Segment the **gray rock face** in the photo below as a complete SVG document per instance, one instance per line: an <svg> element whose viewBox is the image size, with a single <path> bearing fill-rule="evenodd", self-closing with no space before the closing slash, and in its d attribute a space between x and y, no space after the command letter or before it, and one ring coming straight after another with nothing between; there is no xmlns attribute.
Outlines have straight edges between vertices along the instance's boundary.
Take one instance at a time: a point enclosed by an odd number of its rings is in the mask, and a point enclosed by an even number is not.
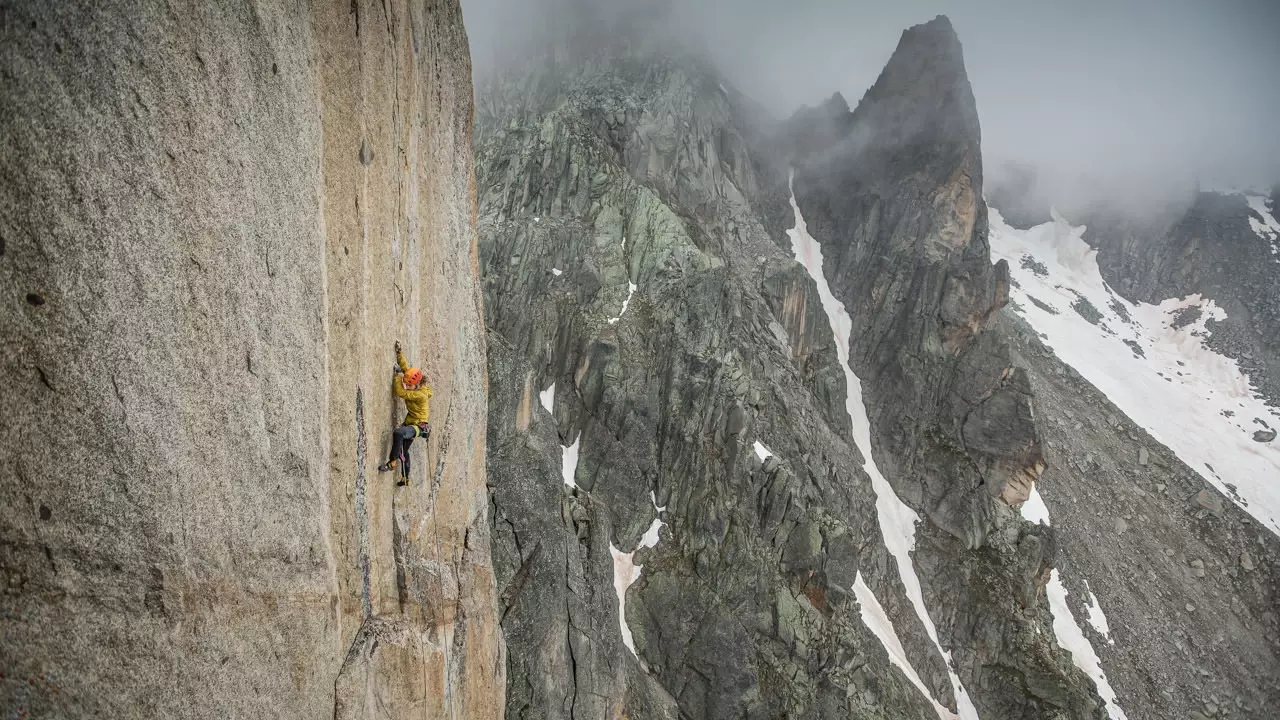
<svg viewBox="0 0 1280 720"><path fill-rule="evenodd" d="M924 718L937 716L864 623L852 589L859 575L878 597L930 695L955 707L945 662L915 614L880 532L874 492L850 437L843 374L816 288L785 245L788 157L845 136L840 99L783 129L768 125L748 102L695 60L635 43L497 80L481 94L479 169L482 265L490 356L489 468L495 560L508 653L508 717L817 717ZM901 120L938 139L939 151L919 153L921 177L911 176L893 153L879 155L878 174L861 179L889 197L878 210L904 223L889 234L864 233L896 251L860 276L838 248L840 289L860 331L887 341L905 331L924 357L903 374L862 359L911 354L854 343L857 368L888 388L872 404L872 423L901 493L929 519L918 526L914 564L941 641L983 717L1102 718L1106 713L1088 681L1053 643L1041 590L1056 549L1052 531L1022 522L1008 505L1039 470L1038 436L1029 414L1029 385L986 324L1003 303L1002 272L991 267L986 245L973 98L885 107L877 95L864 101L850 122L908 149L917 142L890 121ZM958 44L943 21L910 32L877 88L909 90L913 81L950 98L963 76ZM818 203L845 169L800 164L795 189L811 228L854 230L855 215ZM876 271L921 289L901 312L870 306L850 288L876 288ZM925 419L938 438L901 446L888 443L909 413ZM639 572L619 617L614 556L632 553ZM913 491L905 468L935 468ZM655 517L663 522L655 548L641 541ZM624 626L634 639L635 656L622 643ZM921 261L915 235L930 238ZM932 38L951 42L936 54Z"/></svg>
<svg viewBox="0 0 1280 720"><path fill-rule="evenodd" d="M1072 611L1085 629L1128 718L1175 718L1192 716L1210 702L1236 718L1267 718L1280 703L1280 581L1274 559L1280 556L1280 540L1258 524L1115 408L1106 397L1055 356L1022 321L1007 311L1001 329L1010 339L1015 362L1027 371L1033 391L1037 420L1046 446L1047 468L1039 489L1050 511L1061 551L1056 562ZM1091 594L1107 617L1111 642L1084 622ZM1134 464L1131 436L1149 446L1149 465Z"/></svg>
<svg viewBox="0 0 1280 720"><path fill-rule="evenodd" d="M772 245L740 189L755 182L713 153L734 146L734 108L724 94L708 94L679 66L603 101L594 82L585 79L535 125L498 126L479 148L486 303L491 335L490 473L494 503L495 560L504 604L503 627L510 649L509 717L595 717L621 703L628 717L767 717L790 714L924 717L931 712L858 619L849 589L860 566L872 585L902 593L878 543L870 488L855 479L856 453L826 419L841 388L829 331L804 273ZM631 553L656 514L666 521L657 547L636 553L643 574L627 595L626 616L640 659L622 646L610 546ZM663 194L695 200L713 191L726 208L703 224L677 212ZM615 120L603 138L572 92L595 92L592 106ZM577 445L576 490L561 482L563 446ZM785 459L762 464L751 449L757 437ZM554 412L547 413L537 395L554 385ZM620 153L610 142L614 132L637 144ZM703 126L681 129L684 118L702 118ZM698 142L708 156L688 152Z"/></svg>
<svg viewBox="0 0 1280 720"><path fill-rule="evenodd" d="M832 258L824 267L836 297L843 301L853 321L851 356L855 372L866 381L869 411L895 488L943 528L978 547L993 527L997 502L1020 504L1042 465L1025 378L1009 363L1004 346L983 331L1007 298L1008 267L1002 262L992 267L987 243L977 113L965 72L958 39L944 18L907 31L889 64L854 112L839 120L848 130L838 141L799 159L794 182L797 201L812 231Z"/></svg>
<svg viewBox="0 0 1280 720"><path fill-rule="evenodd" d="M998 691L974 699L979 711L998 718L1045 711L1039 705L1087 708L1069 681L1040 695L1041 683L1024 683L1011 677L1050 677L1056 669L1033 656L995 651L989 638L1006 633L1002 648L1015 644L1027 621L1001 601L1015 597L1034 565L1025 554L1017 510L1044 467L1026 374L1010 361L1005 341L987 328L1007 299L1008 266L990 263L977 112L965 72L959 42L945 17L905 31L895 55L854 112L830 122L846 129L838 141L798 157L793 182L797 201L813 235L823 243L827 280L852 317L851 361L863 384L878 462L901 497L931 520L934 543L917 550L917 564L938 570L923 581L939 595L950 582L964 588L961 575L988 577L990 584L951 597L957 611L974 624L959 623L942 643L956 649L963 682ZM958 543L984 550L966 554ZM807 131L792 125L787 134Z"/></svg>
<svg viewBox="0 0 1280 720"><path fill-rule="evenodd" d="M470 67L457 1L421 3L100 4L19 2L0 9L0 345L6 422L0 425L0 637L0 708L21 717L256 718L495 717L503 703L503 649L496 627L484 477L484 348L475 265ZM435 387L432 439L417 446L411 486L401 489L375 471L399 411L389 390L392 341L398 337Z"/></svg>

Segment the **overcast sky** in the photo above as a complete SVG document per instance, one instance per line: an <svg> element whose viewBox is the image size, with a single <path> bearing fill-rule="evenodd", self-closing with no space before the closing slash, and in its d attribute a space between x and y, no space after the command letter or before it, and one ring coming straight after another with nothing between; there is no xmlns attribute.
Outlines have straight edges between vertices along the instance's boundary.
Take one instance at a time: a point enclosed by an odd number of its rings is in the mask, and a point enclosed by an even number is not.
<svg viewBox="0 0 1280 720"><path fill-rule="evenodd" d="M1061 175L1088 173L1110 176L1189 177L1197 175L1207 184L1257 184L1280 180L1280 0L903 0L876 2L853 0L672 0L683 28L693 31L735 85L782 116L840 90L853 106L879 74L905 28L944 13L950 17L961 39L982 122L984 150L989 172L1005 160L1023 161ZM461 0L478 66L508 34L523 32L537 3L531 0Z"/></svg>

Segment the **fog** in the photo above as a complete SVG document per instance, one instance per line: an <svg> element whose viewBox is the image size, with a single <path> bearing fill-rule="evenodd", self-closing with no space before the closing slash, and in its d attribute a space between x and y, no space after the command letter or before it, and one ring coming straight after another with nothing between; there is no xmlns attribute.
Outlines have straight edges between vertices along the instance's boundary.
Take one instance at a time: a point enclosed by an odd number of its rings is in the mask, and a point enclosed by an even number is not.
<svg viewBox="0 0 1280 720"><path fill-rule="evenodd" d="M1275 0L953 0L902 0L876 3L841 0L669 0L672 26L715 61L731 82L782 118L839 90L853 106L874 81L906 27L946 13L960 36L981 119L987 175L998 179L1010 163L1032 167L1043 189L1064 193L1081 190L1157 196L1174 187L1201 186L1264 187L1280 181L1280 3ZM649 0L461 0L478 72L492 69L513 46L563 22L550 4L590 5L593 11L614 15Z"/></svg>

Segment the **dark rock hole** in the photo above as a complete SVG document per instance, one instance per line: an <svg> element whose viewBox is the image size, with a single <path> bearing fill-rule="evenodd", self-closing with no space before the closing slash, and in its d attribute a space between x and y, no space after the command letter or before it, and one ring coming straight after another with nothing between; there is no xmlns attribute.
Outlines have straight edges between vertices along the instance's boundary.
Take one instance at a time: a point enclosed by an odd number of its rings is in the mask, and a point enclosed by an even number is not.
<svg viewBox="0 0 1280 720"><path fill-rule="evenodd" d="M40 293L28 293L26 296L26 300L30 305L37 306L43 305L45 302L45 298Z"/></svg>
<svg viewBox="0 0 1280 720"><path fill-rule="evenodd" d="M272 65L272 70L273 74L278 75L279 73L278 65L274 62Z"/></svg>
<svg viewBox="0 0 1280 720"><path fill-rule="evenodd" d="M41 504L39 508L39 516L42 521L47 521L51 519L52 515L51 509L46 506Z"/></svg>

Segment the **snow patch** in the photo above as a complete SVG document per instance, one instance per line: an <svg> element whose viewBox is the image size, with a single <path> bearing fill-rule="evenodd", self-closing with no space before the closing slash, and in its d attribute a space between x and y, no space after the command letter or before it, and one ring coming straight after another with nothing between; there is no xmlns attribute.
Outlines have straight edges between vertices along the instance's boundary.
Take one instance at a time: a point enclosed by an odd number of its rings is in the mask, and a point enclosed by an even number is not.
<svg viewBox="0 0 1280 720"><path fill-rule="evenodd" d="M1085 608L1087 615L1086 620L1109 644L1114 645L1114 641L1109 634L1109 625L1105 615L1102 610L1095 595L1088 587L1088 583L1086 582L1086 589L1088 593L1088 598L1085 604Z"/></svg>
<svg viewBox="0 0 1280 720"><path fill-rule="evenodd" d="M614 565L614 587L618 600L619 621L621 634L624 645L638 658L632 633L625 619L625 595L628 588L640 578L643 566L634 565L634 551L630 553L623 553L610 543L610 551ZM666 524L656 516L637 544L637 549L656 547L659 541L659 531ZM666 511L666 506L659 507L656 502L656 494L651 489L650 494L651 502L656 512Z"/></svg>
<svg viewBox="0 0 1280 720"><path fill-rule="evenodd" d="M608 324L616 324L627 310L632 297L637 289L636 283L628 282L629 289L627 298L624 301L618 316L609 319Z"/></svg>
<svg viewBox="0 0 1280 720"><path fill-rule="evenodd" d="M860 615L863 622L880 641L885 648L892 663L899 667L913 685L930 701L941 720L954 720L957 716L933 699L931 692L925 685L908 659L892 622L871 589L867 586L858 570L853 588L860 610Z"/></svg>
<svg viewBox="0 0 1280 720"><path fill-rule="evenodd" d="M978 720L977 712L952 667L950 654L941 647L934 624L925 608L920 581L910 557L915 542L914 529L919 517L911 508L901 501L876 466L871 451L871 429L863 398L860 381L851 369L849 358L849 342L853 324L843 304L835 298L823 273L823 258L820 244L810 235L792 190L790 201L796 226L787 231L796 260L802 264L815 283L834 336L838 358L845 375L847 390L845 408L851 420L853 441L864 458L863 468L870 478L876 497L876 506L880 528L887 548L894 559L908 598L932 642L945 661L961 719ZM929 693L924 693L932 702L936 702Z"/></svg>
<svg viewBox="0 0 1280 720"><path fill-rule="evenodd" d="M618 323L625 313L634 294L637 289L637 285L629 280L628 284L629 288L627 297L624 301L618 316L609 318L607 322L612 325ZM622 235L621 242L622 253L625 260L626 248L626 236Z"/></svg>
<svg viewBox="0 0 1280 720"><path fill-rule="evenodd" d="M753 446L756 454L760 461L763 462L769 457L774 455L772 451L770 450L759 441L755 441Z"/></svg>
<svg viewBox="0 0 1280 720"><path fill-rule="evenodd" d="M659 532L661 527L665 524L658 518L654 518L651 524L642 537L639 543L639 547L656 547L659 541Z"/></svg>
<svg viewBox="0 0 1280 720"><path fill-rule="evenodd" d="M1033 484L1027 501L1022 504L1021 511L1021 516L1025 519L1033 523L1042 523L1046 525L1051 525L1048 509L1038 491L1037 487Z"/></svg>
<svg viewBox="0 0 1280 720"><path fill-rule="evenodd" d="M621 635L624 644L637 658L633 637L625 618L625 595L628 588L640 577L642 566L636 566L633 562L634 553L622 553L610 542L610 552L613 559L614 569L613 585L618 599L618 612Z"/></svg>
<svg viewBox="0 0 1280 720"><path fill-rule="evenodd" d="M570 446L562 446L562 471L564 484L570 487L577 488L575 479L579 453L579 445L581 437L581 432Z"/></svg>
<svg viewBox="0 0 1280 720"><path fill-rule="evenodd" d="M1117 703L1115 693L1100 665L1100 660L1071 612L1067 603L1067 593L1056 568L1051 571L1050 579L1045 588L1053 618L1053 628L1059 644L1070 653L1075 664L1095 682L1099 696L1104 700L1110 720L1127 720L1127 716Z"/></svg>
<svg viewBox="0 0 1280 720"><path fill-rule="evenodd" d="M542 406L546 409L548 413L553 413L555 384L554 381L547 390L539 392L539 399Z"/></svg>
<svg viewBox="0 0 1280 720"><path fill-rule="evenodd" d="M1055 211L1052 221L1024 231L1008 226L995 208L989 211L991 257L1008 261L1012 278L1010 297L1017 313L1029 322L1056 354L1107 396L1122 411L1266 527L1280 535L1280 453L1280 443L1254 442L1255 417L1273 426L1280 425L1280 411L1267 406L1235 362L1206 346L1208 319L1225 319L1225 311L1198 294L1157 304L1131 303L1112 291L1100 275L1095 251L1083 241L1084 226L1072 226ZM1060 310L1056 314L1045 309L1045 302Z"/></svg>
<svg viewBox="0 0 1280 720"><path fill-rule="evenodd" d="M634 553L623 553L610 543L610 550L614 564L614 586L619 602L619 620L621 633L624 645L637 657L632 633L625 619L625 595L628 588L640 578L643 566L638 566L633 563ZM664 523L656 516L642 537L636 549L656 547L659 541L659 532ZM651 500L656 511L663 511L666 507L658 508L654 494L651 490Z"/></svg>
<svg viewBox="0 0 1280 720"><path fill-rule="evenodd" d="M1059 576L1058 571L1055 567L1051 572L1050 579L1046 586L1046 594L1049 601L1054 633L1060 646L1071 654L1074 664L1095 682L1099 695L1104 700L1110 720L1127 720L1127 716L1118 704L1114 690L1109 683L1098 657L1069 608L1067 601L1067 592ZM1037 490L1033 484L1029 500L1023 504L1021 511L1022 517L1029 521L1051 525L1048 510ZM1090 595L1096 607L1096 600L1090 591ZM1105 617L1101 621L1105 629Z"/></svg>
<svg viewBox="0 0 1280 720"><path fill-rule="evenodd" d="M668 507L664 506L659 507L656 502L656 493L651 490L650 493L651 498L651 502L655 510L659 512L664 512Z"/></svg>
<svg viewBox="0 0 1280 720"><path fill-rule="evenodd" d="M1280 257L1280 223L1267 209L1268 198L1264 196L1245 193L1244 197L1250 209L1261 217L1261 221L1251 216L1249 220L1250 225L1254 232L1261 238L1268 241L1273 255Z"/></svg>

